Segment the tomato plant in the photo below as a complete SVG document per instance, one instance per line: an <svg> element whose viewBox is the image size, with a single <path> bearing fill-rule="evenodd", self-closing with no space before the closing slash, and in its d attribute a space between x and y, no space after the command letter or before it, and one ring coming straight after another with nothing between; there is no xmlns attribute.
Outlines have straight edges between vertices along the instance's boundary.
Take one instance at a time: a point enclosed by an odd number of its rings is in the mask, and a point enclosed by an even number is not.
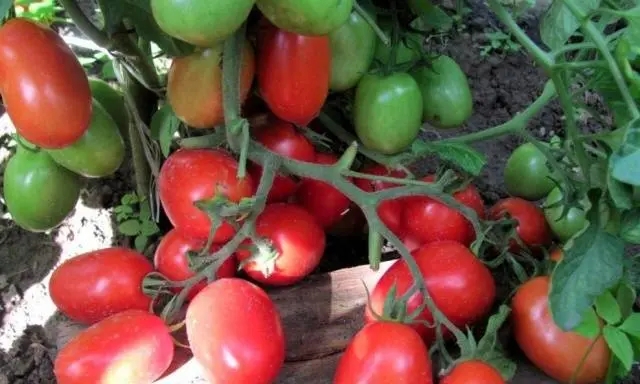
<svg viewBox="0 0 640 384"><path fill-rule="evenodd" d="M347 20L352 8L353 0L329 0L321 2L317 2L312 0L258 0L256 3L261 12L275 25L284 30L304 35L326 35L344 24Z"/></svg>
<svg viewBox="0 0 640 384"><path fill-rule="evenodd" d="M489 211L489 216L494 220L498 220L506 216L517 221L516 230L518 236L526 246L533 248L548 245L551 241L551 234L542 210L530 202L519 198L506 198L496 203ZM515 241L511 245L512 250L520 248Z"/></svg>
<svg viewBox="0 0 640 384"><path fill-rule="evenodd" d="M458 364L439 382L442 384L504 384L505 382L500 373L493 367L485 362L476 360L469 360Z"/></svg>
<svg viewBox="0 0 640 384"><path fill-rule="evenodd" d="M504 173L504 179L506 188L509 194L516 197L520 197L529 200L537 200L546 196L555 186L550 169L548 168L546 157L532 143L525 143L516 148L510 156L505 166Z"/></svg>

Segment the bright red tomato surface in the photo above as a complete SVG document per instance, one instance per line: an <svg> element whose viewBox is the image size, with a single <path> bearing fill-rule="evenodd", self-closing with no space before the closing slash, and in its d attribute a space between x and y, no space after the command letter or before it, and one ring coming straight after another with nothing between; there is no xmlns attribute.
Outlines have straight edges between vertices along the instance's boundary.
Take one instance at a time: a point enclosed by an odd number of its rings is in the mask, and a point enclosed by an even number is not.
<svg viewBox="0 0 640 384"><path fill-rule="evenodd" d="M253 196L254 186L253 180L249 174L243 179L237 179L238 162L226 152L221 150L203 149L181 149L169 156L162 166L159 178L159 192L162 205L169 219L175 228L188 236L207 239L211 228L211 222L208 216L193 204L199 200L212 199L217 195L225 197L232 202L238 202L244 197ZM218 244L229 240L235 232L232 226L224 222L215 233L213 241Z"/></svg>
<svg viewBox="0 0 640 384"><path fill-rule="evenodd" d="M290 123L274 118L267 125L257 128L255 134L256 140L272 151L280 155L296 160L308 162L313 162L316 156L315 148L311 142ZM269 192L268 197L268 202L284 201L294 194L299 184L292 177L283 175L277 175ZM249 170L257 185L262 174L262 169L258 164L253 164Z"/></svg>
<svg viewBox="0 0 640 384"><path fill-rule="evenodd" d="M181 281L186 280L196 275L190 270L187 255L188 251L193 251L198 252L206 246L206 240L186 236L175 229L171 229L161 240L156 250L154 258L154 265L159 272L172 281ZM237 267L237 261L234 255L230 257L221 265L216 274L217 278L231 277L235 276ZM186 299L190 300L207 285L206 279L193 286ZM214 252L220 249L222 245L214 244L210 247L210 252ZM180 292L181 288L175 288L174 292Z"/></svg>
<svg viewBox="0 0 640 384"><path fill-rule="evenodd" d="M75 142L88 130L92 112L92 98L88 80L83 68L70 48L55 31L27 19L16 18L8 21L0 28L0 91L8 114L20 135L35 145L45 148L62 148Z"/></svg>
<svg viewBox="0 0 640 384"><path fill-rule="evenodd" d="M469 249L457 242L451 241L443 241L426 244L412 253L424 278L426 287L439 309L458 327L470 325L484 317L491 308L495 298L496 290L495 282L489 270ZM409 268L403 260L398 260L384 273L371 293L371 307L375 313L382 314L385 300L394 283L397 291L396 297L400 297L412 287L413 281ZM412 324L412 326L425 340L428 345L434 340L436 330L421 324ZM418 291L408 300L407 307L408 313L415 311L423 302L423 296ZM434 321L431 312L426 307L416 320ZM365 321L369 323L376 320L368 305L365 312ZM450 333L443 328L445 335Z"/></svg>
<svg viewBox="0 0 640 384"><path fill-rule="evenodd" d="M186 314L186 327L189 343L196 359L204 369L205 375L209 383L236 383L271 384L276 378L284 362L285 352L285 339L280 317L276 307L264 291L248 281L236 278L226 278L217 280L210 284L191 301Z"/></svg>
<svg viewBox="0 0 640 384"><path fill-rule="evenodd" d="M324 231L312 215L298 205L283 203L276 203L267 206L257 219L256 226L256 233L270 242L277 254L270 257L271 261L246 263L243 269L252 279L265 284L276 286L291 285L301 280L312 272L318 265L323 255L326 243ZM251 253L241 250L237 255L240 262L249 257ZM268 263L272 263L272 272L267 278L262 271Z"/></svg>
<svg viewBox="0 0 640 384"><path fill-rule="evenodd" d="M55 270L51 277L49 285L49 292L52 299L57 308L74 321L86 324L92 324L120 312L130 309L148 310L152 299L142 292L142 281L147 274L153 271L153 265L141 254L131 249L115 247L100 250L84 253L66 261Z"/></svg>
<svg viewBox="0 0 640 384"><path fill-rule="evenodd" d="M506 198L496 203L490 210L489 215L491 219L498 220L508 214L510 217L518 222L516 232L525 245L532 247L537 247L550 244L551 240L551 234L550 229L546 221L543 211L534 204L526 200L519 198ZM513 251L517 250L520 246L514 241L510 244Z"/></svg>
<svg viewBox="0 0 640 384"><path fill-rule="evenodd" d="M453 370L440 381L440 384L505 384L505 382L500 373L500 372L490 365L484 362L476 360L469 360L456 365Z"/></svg>
<svg viewBox="0 0 640 384"><path fill-rule="evenodd" d="M112 316L94 325L80 333L61 349L55 361L54 371L58 384L86 384L90 383L109 384L149 384L159 378L170 365L174 355L174 345L168 328L159 317L142 310L129 310Z"/></svg>
<svg viewBox="0 0 640 384"><path fill-rule="evenodd" d="M386 322L374 322L364 326L353 338L339 361L333 384L429 384L433 383L431 363L427 347L415 330L408 326L400 323Z"/></svg>
<svg viewBox="0 0 640 384"><path fill-rule="evenodd" d="M260 93L274 114L284 120L300 125L306 125L318 115L328 95L331 67L330 41L328 36L305 36L279 29L268 23L263 21L258 44L258 53L257 76Z"/></svg>

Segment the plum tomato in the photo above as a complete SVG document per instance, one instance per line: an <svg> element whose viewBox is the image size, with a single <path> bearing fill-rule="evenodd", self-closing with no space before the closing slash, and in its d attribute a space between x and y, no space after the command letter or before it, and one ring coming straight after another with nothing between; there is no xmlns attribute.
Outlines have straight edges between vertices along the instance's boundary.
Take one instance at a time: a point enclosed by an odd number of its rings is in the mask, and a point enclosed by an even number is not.
<svg viewBox="0 0 640 384"><path fill-rule="evenodd" d="M510 195L523 198L529 200L537 200L543 198L554 188L555 184L551 177L552 173L547 165L547 160L543 153L532 143L524 143L514 150L508 159L504 169L504 180L507 191Z"/></svg>
<svg viewBox="0 0 640 384"><path fill-rule="evenodd" d="M505 381L497 369L485 362L478 360L470 360L457 364L440 382L440 384L505 384Z"/></svg>

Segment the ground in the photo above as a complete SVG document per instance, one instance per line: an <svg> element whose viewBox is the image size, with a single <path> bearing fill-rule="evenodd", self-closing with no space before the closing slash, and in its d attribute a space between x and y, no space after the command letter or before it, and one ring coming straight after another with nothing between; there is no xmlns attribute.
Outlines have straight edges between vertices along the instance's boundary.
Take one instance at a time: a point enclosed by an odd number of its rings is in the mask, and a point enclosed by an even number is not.
<svg viewBox="0 0 640 384"><path fill-rule="evenodd" d="M112 210L122 195L132 189L128 170L124 169L112 177L88 182L79 205L67 222L50 234L35 234L24 231L7 220L0 219L0 314L2 321L0 332L0 383L54 383L52 363L60 333L66 331L47 294L47 284L52 268L62 261L79 253L120 243L122 238L116 236ZM546 77L523 52L506 54L495 52L486 57L480 57L481 47L486 41L485 28L491 25L498 26L481 2L476 2L467 20L468 29L447 43L445 51L457 61L468 76L474 95L474 115L464 127L455 131L441 132L426 127L424 135L428 138L476 131L502 123L523 109L539 95ZM509 154L520 143L520 139L511 137L476 146L488 156L488 164L477 184L488 205L505 196L502 178L502 169ZM325 260L319 271L323 271L367 263L364 243L356 245L353 240L332 239ZM562 127L561 111L555 103L531 121L530 129L537 137L548 138ZM537 35L537 12L523 21L531 35ZM420 167L424 173L435 165L432 158L422 163ZM6 159L7 153L0 150L0 158ZM3 129L7 124L0 124L0 135Z"/></svg>

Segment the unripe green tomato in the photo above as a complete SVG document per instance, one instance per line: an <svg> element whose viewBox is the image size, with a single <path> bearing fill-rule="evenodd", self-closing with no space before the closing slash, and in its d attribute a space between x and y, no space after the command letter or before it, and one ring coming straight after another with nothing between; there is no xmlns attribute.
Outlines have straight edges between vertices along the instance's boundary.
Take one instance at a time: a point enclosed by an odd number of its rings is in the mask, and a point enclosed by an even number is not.
<svg viewBox="0 0 640 384"><path fill-rule="evenodd" d="M61 224L73 210L78 200L82 184L80 176L60 166L44 151L26 149L20 146L15 155L9 160L5 171L3 183L5 200L8 210L16 224L25 229L34 232L42 232L50 230Z"/></svg>
<svg viewBox="0 0 640 384"><path fill-rule="evenodd" d="M109 114L114 120L118 126L121 135L125 141L128 136L129 118L123 94L111 86L106 82L97 78L90 78L89 83L91 90L93 99L97 101Z"/></svg>
<svg viewBox="0 0 640 384"><path fill-rule="evenodd" d="M337 29L346 22L353 8L353 0L257 0L256 5L266 18L275 26L286 31L302 35L315 36L326 35Z"/></svg>
<svg viewBox="0 0 640 384"><path fill-rule="evenodd" d="M565 216L562 217L564 206L560 204L551 208L544 208L545 217L554 234L564 243L566 242L588 225L585 209L574 207L570 208ZM619 229L620 221L620 217L612 213L611 209L608 205L603 203L599 206L600 214L600 221L604 226L604 230L610 233L616 233ZM556 186L548 195L544 205L546 207L562 200L562 191ZM582 207L587 207L589 202L587 196L579 202Z"/></svg>
<svg viewBox="0 0 640 384"><path fill-rule="evenodd" d="M524 198L528 200L537 200L546 196L556 186L551 178L551 172L547 164L546 156L530 143L525 143L518 147L510 156L506 164L504 171L504 180L507 191L510 195Z"/></svg>

